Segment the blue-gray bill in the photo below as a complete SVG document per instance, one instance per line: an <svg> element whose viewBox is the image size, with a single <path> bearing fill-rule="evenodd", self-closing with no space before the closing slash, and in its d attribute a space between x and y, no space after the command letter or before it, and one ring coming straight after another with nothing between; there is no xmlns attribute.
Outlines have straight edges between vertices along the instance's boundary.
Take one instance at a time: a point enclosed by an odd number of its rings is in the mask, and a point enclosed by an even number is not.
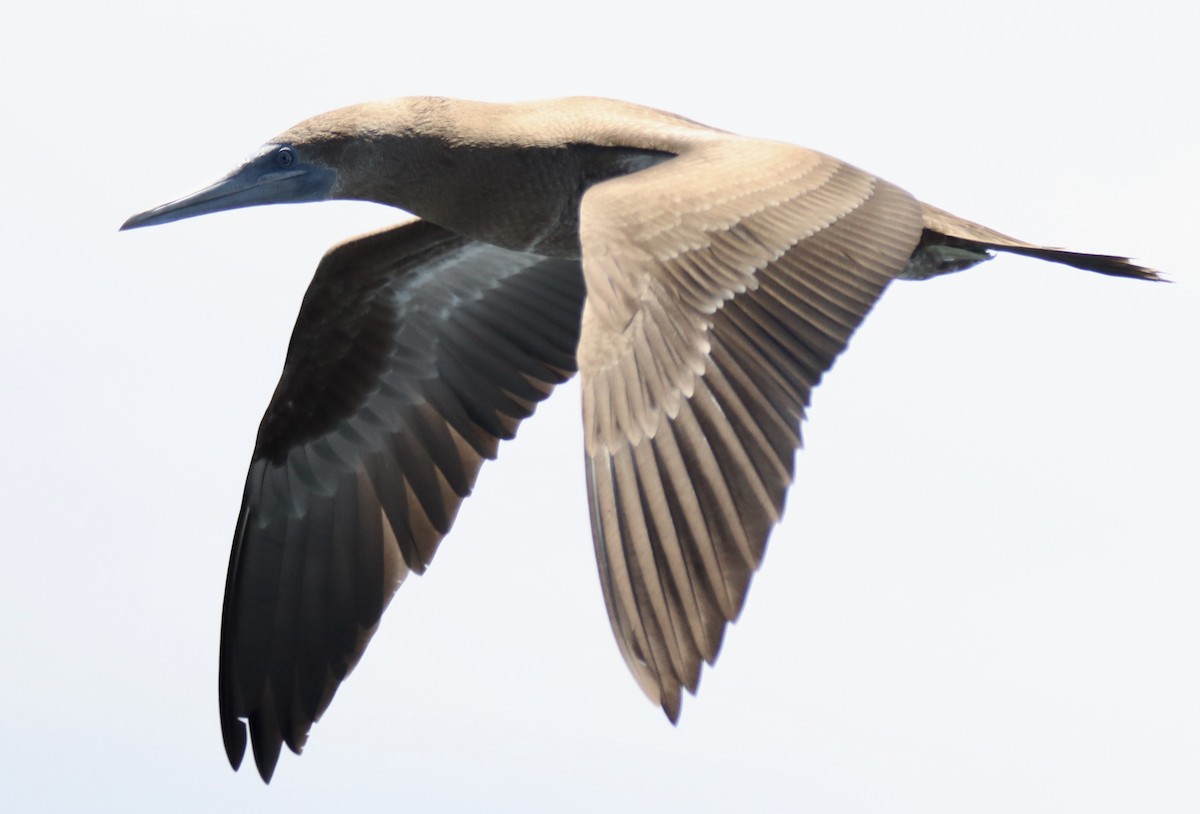
<svg viewBox="0 0 1200 814"><path fill-rule="evenodd" d="M122 226L122 230L162 224L206 214L246 207L282 203L296 203L326 200L332 196L335 173L329 168L301 164L286 158L279 145L266 145L260 153L233 172L208 187L186 196L130 217Z"/></svg>

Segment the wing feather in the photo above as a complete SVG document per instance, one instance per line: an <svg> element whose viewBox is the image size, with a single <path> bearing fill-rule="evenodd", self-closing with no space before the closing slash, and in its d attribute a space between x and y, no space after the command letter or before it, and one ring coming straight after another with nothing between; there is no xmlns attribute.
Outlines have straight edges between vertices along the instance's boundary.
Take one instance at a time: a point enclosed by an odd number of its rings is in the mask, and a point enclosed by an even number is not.
<svg viewBox="0 0 1200 814"><path fill-rule="evenodd" d="M351 241L329 252L319 266L300 313L281 380L261 425L234 540L227 583L220 660L220 707L227 752L235 768L244 756L247 724L259 772L269 779L284 743L296 752L365 648L390 597L409 571L424 572L481 467L549 392L572 374L585 288L578 261L545 258L481 244L419 221Z"/></svg>
<svg viewBox="0 0 1200 814"><path fill-rule="evenodd" d="M797 147L730 137L710 138L680 150L679 157L638 173L598 184L585 194L581 210L581 238L588 295L578 356L583 379L588 481L599 570L613 628L622 653L643 689L675 720L683 689L695 692L702 663L715 660L726 624L737 617L772 528L781 516L808 397L891 279L901 274L921 236L921 207L904 192L829 157Z"/></svg>

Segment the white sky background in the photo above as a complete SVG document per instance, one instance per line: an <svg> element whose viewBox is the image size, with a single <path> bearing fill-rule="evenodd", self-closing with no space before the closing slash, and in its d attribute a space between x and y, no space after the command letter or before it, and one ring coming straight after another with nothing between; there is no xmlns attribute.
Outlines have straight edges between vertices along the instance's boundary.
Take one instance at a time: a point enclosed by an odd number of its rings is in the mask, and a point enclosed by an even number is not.
<svg viewBox="0 0 1200 814"><path fill-rule="evenodd" d="M650 2L594 4L268 3L22 5L0 32L3 282L0 304L0 486L0 808L9 811L459 811L1180 812L1200 809L1200 391L1200 265L1195 247L1200 179L1200 11L1191 3L737 3L658 13ZM1014 235L1076 249L1133 254L1176 279L1176 285L1140 284L1020 259L999 259L960 276L893 286L816 395L789 505L743 615L675 729L641 695L614 646L593 566L584 488L578 389L564 387L486 469L428 575L402 586L365 658L314 731L303 759L285 753L271 787L226 766L216 718L217 637L227 556L257 422L275 385L300 299L320 254L334 242L403 217L380 207L343 203L243 210L120 235L126 216L204 186L296 120L347 103L412 93L512 100L571 94L606 95L656 105L727 129L818 147L888 178L926 200Z"/></svg>

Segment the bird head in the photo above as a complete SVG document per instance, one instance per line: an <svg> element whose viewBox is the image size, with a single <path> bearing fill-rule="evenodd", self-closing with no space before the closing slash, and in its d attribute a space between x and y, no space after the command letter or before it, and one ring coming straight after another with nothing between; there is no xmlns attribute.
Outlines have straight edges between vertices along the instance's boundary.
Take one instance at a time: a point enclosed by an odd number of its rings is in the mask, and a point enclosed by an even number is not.
<svg viewBox="0 0 1200 814"><path fill-rule="evenodd" d="M396 189L420 189L424 186L421 165L431 162L412 161L419 145L441 145L452 139L452 134L440 132L435 124L445 100L418 97L350 106L312 117L270 140L241 165L215 183L189 195L132 216L122 225L121 230L161 224L215 212L260 205L309 202L334 199L368 200L401 205L409 202Z"/></svg>

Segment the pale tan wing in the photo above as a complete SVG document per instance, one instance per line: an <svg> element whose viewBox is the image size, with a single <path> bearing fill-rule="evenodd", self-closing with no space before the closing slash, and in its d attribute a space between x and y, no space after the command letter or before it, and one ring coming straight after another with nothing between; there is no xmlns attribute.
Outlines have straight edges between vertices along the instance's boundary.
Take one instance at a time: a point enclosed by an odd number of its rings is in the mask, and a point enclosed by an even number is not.
<svg viewBox="0 0 1200 814"><path fill-rule="evenodd" d="M808 396L889 282L902 272L922 233L920 204L898 188L822 154L787 145L736 138L716 138L684 149L678 157L653 168L599 184L585 194L580 212L586 297L578 359L583 382L587 477L598 566L611 622L623 655L643 689L675 721L682 688L695 692L702 662L714 662L726 623L737 617L771 529L781 516Z"/></svg>
<svg viewBox="0 0 1200 814"><path fill-rule="evenodd" d="M222 626L219 682L221 722L228 756L236 769L245 751L247 723L259 772L269 780L284 742L297 751L366 646L390 597L408 572L425 570L481 467L555 385L572 375L584 293L578 261L546 258L482 244L420 221L356 239L329 252L320 264L301 308L280 382L263 419L250 467L229 566Z"/></svg>

